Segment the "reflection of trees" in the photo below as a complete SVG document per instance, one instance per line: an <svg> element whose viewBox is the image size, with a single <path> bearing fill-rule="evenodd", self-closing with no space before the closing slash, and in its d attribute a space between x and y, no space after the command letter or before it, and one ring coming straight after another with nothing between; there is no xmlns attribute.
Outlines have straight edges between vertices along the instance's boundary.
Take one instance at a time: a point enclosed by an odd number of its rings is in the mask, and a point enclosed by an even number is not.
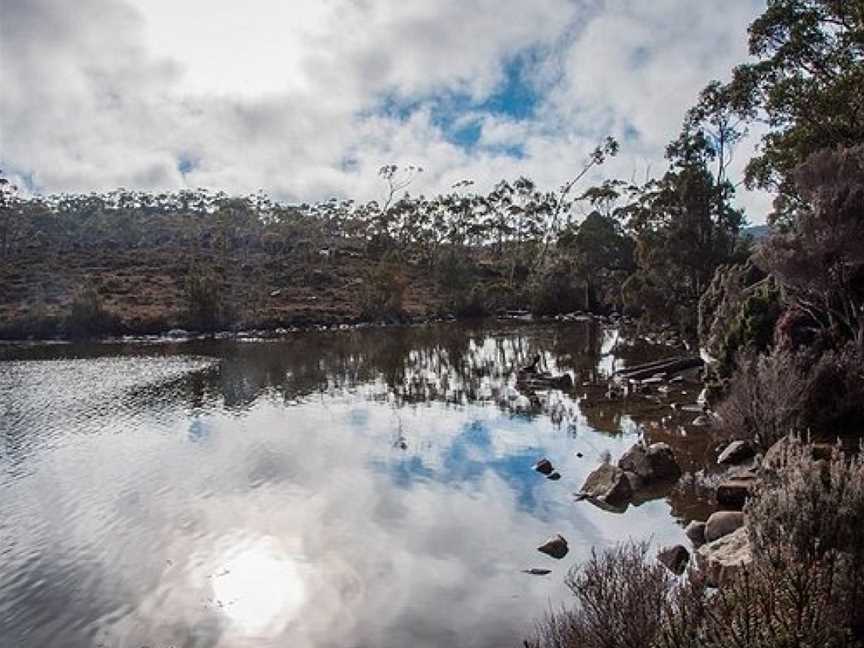
<svg viewBox="0 0 864 648"><path fill-rule="evenodd" d="M336 392L357 388L370 398L391 399L398 405L431 401L459 404L478 402L502 402L512 395L514 369L525 364L536 353L541 353L543 368L554 373L570 372L575 375L577 385L584 381L598 379L598 364L605 333L588 321L565 326L485 325L456 324L425 327L302 333L283 340L257 344L242 344L213 342L190 345L190 352L219 355L223 360L217 379L226 407L246 407L265 393L289 401L315 394ZM534 394L527 394L535 404Z"/></svg>
<svg viewBox="0 0 864 648"><path fill-rule="evenodd" d="M541 368L552 373L570 372L574 376L575 394L582 394L582 383L602 378L599 366L604 345L611 333L590 322L577 322L564 325L531 325L501 322L478 324L460 323L422 327L358 329L335 332L302 332L281 340L253 343L216 340L203 340L180 345L151 346L133 345L77 345L60 348L38 347L17 352L16 356L29 359L66 357L83 359L110 356L190 355L220 359L218 367L188 373L182 377L133 389L124 398L150 401L151 407L180 397L194 413L213 405L219 398L228 409L245 409L261 398L274 398L287 402L319 394L357 389L368 398L392 400L397 406L432 401L460 404L483 402L511 404L514 398L514 371L539 352L542 357ZM546 398L543 394L523 393L530 405L519 410L527 415L545 413L564 420L572 398Z"/></svg>

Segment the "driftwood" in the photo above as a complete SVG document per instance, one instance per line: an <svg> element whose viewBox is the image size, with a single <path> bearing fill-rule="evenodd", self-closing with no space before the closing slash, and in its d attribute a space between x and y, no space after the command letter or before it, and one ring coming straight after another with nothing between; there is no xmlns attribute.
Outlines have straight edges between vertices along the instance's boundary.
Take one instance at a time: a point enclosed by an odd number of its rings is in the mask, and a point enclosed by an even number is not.
<svg viewBox="0 0 864 648"><path fill-rule="evenodd" d="M678 357L665 359L631 367L615 372L615 377L620 380L641 380L653 377L658 374L664 374L665 378L690 369L696 368L700 368L704 365L704 361L698 356L690 356L686 357Z"/></svg>

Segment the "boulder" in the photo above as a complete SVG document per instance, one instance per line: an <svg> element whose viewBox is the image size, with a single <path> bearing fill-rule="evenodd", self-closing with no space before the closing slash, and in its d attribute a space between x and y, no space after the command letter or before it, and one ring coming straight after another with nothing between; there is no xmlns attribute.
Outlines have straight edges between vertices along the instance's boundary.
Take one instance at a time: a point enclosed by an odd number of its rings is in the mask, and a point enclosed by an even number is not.
<svg viewBox="0 0 864 648"><path fill-rule="evenodd" d="M748 566L752 561L752 555L748 535L747 528L742 526L733 532L700 547L696 554L698 563L705 575L707 583L712 586L718 587L729 581L740 568Z"/></svg>
<svg viewBox="0 0 864 648"><path fill-rule="evenodd" d="M648 452L646 447L641 443L636 443L623 454L618 461L618 465L622 470L630 472L644 479L649 479L651 475L651 467L648 458Z"/></svg>
<svg viewBox="0 0 864 648"><path fill-rule="evenodd" d="M557 534L550 538L543 544L537 548L537 550L554 558L561 559L568 553L569 549L568 544L565 538L559 534Z"/></svg>
<svg viewBox="0 0 864 648"><path fill-rule="evenodd" d="M648 447L648 458L655 479L677 479L681 474L681 470L678 464L673 451L669 445L664 443L654 443Z"/></svg>
<svg viewBox="0 0 864 648"><path fill-rule="evenodd" d="M751 490L755 482L753 479L727 479L718 484L716 491L716 501L722 506L730 507L736 509L741 509L749 498L751 494Z"/></svg>
<svg viewBox="0 0 864 648"><path fill-rule="evenodd" d="M681 545L674 546L661 549L658 553L657 559L671 571L677 575L682 575L690 559L690 555L687 549Z"/></svg>
<svg viewBox="0 0 864 648"><path fill-rule="evenodd" d="M731 443L722 451L717 460L717 463L723 465L731 465L738 464L745 460L755 456L755 449L749 441L739 440Z"/></svg>
<svg viewBox="0 0 864 648"><path fill-rule="evenodd" d="M737 511L719 511L712 514L706 522L705 535L706 542L710 543L717 539L729 534L735 531L744 525L745 520L744 513Z"/></svg>
<svg viewBox="0 0 864 648"><path fill-rule="evenodd" d="M641 443L637 443L624 453L618 462L618 467L623 470L634 474L646 482L651 482L679 478L681 472L671 447L664 443L655 443L647 447Z"/></svg>
<svg viewBox="0 0 864 648"><path fill-rule="evenodd" d="M699 547L705 543L705 535L706 523L701 521L694 520L689 523L685 529L685 534L695 547Z"/></svg>
<svg viewBox="0 0 864 648"><path fill-rule="evenodd" d="M603 463L590 473L582 487L580 494L590 498L614 507L628 504L633 493L630 481L624 471L620 468L607 463Z"/></svg>
<svg viewBox="0 0 864 648"><path fill-rule="evenodd" d="M533 467L534 470L548 476L553 472L553 466L550 460L546 458L542 458L537 461Z"/></svg>
<svg viewBox="0 0 864 648"><path fill-rule="evenodd" d="M561 474L557 471L553 472L547 476L547 479L554 481L560 480L561 478Z"/></svg>

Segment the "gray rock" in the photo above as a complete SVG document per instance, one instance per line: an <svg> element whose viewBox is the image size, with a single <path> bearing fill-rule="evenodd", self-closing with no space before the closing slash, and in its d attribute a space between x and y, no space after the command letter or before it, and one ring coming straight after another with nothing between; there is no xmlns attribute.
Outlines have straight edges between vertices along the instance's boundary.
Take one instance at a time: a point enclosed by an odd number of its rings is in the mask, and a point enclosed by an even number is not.
<svg viewBox="0 0 864 648"><path fill-rule="evenodd" d="M637 474L633 472L625 470L624 472L630 484L631 490L634 494L645 485L645 480Z"/></svg>
<svg viewBox="0 0 864 648"><path fill-rule="evenodd" d="M534 470L548 476L553 472L553 465L547 458L543 458L538 460L533 467Z"/></svg>
<svg viewBox="0 0 864 648"><path fill-rule="evenodd" d="M568 553L569 549L566 539L559 534L557 534L550 538L542 545L537 548L537 550L554 558L561 559Z"/></svg>
<svg viewBox="0 0 864 648"><path fill-rule="evenodd" d="M589 474L581 490L581 494L598 501L613 506L619 506L629 503L633 493L630 482L623 469L604 462Z"/></svg>
<svg viewBox="0 0 864 648"><path fill-rule="evenodd" d="M648 459L655 479L676 479L681 476L681 471L670 445L663 443L655 443L648 447Z"/></svg>
<svg viewBox="0 0 864 648"><path fill-rule="evenodd" d="M744 514L739 511L719 511L712 514L706 522L705 535L706 542L710 543L718 539L735 531L744 525L745 519Z"/></svg>
<svg viewBox="0 0 864 648"><path fill-rule="evenodd" d="M681 472L671 447L664 443L656 443L646 447L642 443L637 443L625 452L619 460L617 465L623 470L633 473L646 482L650 482L678 478Z"/></svg>
<svg viewBox="0 0 864 648"><path fill-rule="evenodd" d="M661 549L658 553L657 559L671 571L677 575L682 575L690 559L690 555L687 549L681 545L674 546Z"/></svg>
<svg viewBox="0 0 864 648"><path fill-rule="evenodd" d="M166 333L166 337L177 339L180 338L186 338L190 336L189 332L183 329L176 328L170 330Z"/></svg>
<svg viewBox="0 0 864 648"><path fill-rule="evenodd" d="M724 449L717 459L717 463L723 465L731 465L738 464L745 460L750 458L755 455L755 450L752 444L747 441L739 440L731 443Z"/></svg>
<svg viewBox="0 0 864 648"><path fill-rule="evenodd" d="M636 443L623 454L618 461L618 465L622 470L630 472L644 479L649 479L652 474L651 467L649 462L647 449L642 443Z"/></svg>
<svg viewBox="0 0 864 648"><path fill-rule="evenodd" d="M541 576L550 574L551 570L547 569L537 568L531 568L529 569L522 570L522 572L527 574Z"/></svg>
<svg viewBox="0 0 864 648"><path fill-rule="evenodd" d="M696 552L697 562L704 573L708 584L717 587L721 586L732 578L737 571L752 563L752 557L747 528L742 526L733 532L702 546Z"/></svg>
<svg viewBox="0 0 864 648"><path fill-rule="evenodd" d="M560 480L561 478L561 474L557 471L553 472L547 476L547 479L554 481Z"/></svg>
<svg viewBox="0 0 864 648"><path fill-rule="evenodd" d="M699 547L705 543L705 537L706 523L701 521L694 520L689 523L685 530L685 534L695 547Z"/></svg>

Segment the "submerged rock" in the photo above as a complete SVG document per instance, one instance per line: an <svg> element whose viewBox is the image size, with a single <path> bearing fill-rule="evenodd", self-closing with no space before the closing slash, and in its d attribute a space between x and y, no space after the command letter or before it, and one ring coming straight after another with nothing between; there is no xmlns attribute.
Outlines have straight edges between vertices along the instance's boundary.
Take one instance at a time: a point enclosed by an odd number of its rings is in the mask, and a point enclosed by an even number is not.
<svg viewBox="0 0 864 648"><path fill-rule="evenodd" d="M675 546L664 548L658 552L657 559L671 571L677 575L682 575L689 561L690 555L687 549L681 545L675 545Z"/></svg>
<svg viewBox="0 0 864 648"><path fill-rule="evenodd" d="M558 534L550 538L543 544L537 548L537 550L556 559L563 559L569 551L568 543L562 535Z"/></svg>
<svg viewBox="0 0 864 648"><path fill-rule="evenodd" d="M698 549L696 555L699 566L704 571L707 583L712 586L718 587L729 581L737 571L749 565L753 561L747 528L743 526L733 532L703 546Z"/></svg>
<svg viewBox="0 0 864 648"><path fill-rule="evenodd" d="M623 469L604 462L589 474L579 493L584 496L615 507L628 504L633 494L631 482Z"/></svg>
<svg viewBox="0 0 864 648"><path fill-rule="evenodd" d="M705 535L706 542L710 543L724 536L732 533L743 526L745 521L744 513L737 511L719 511L712 514L706 522Z"/></svg>
<svg viewBox="0 0 864 648"><path fill-rule="evenodd" d="M547 476L547 479L554 481L560 480L561 478L561 474L557 471L553 472Z"/></svg>
<svg viewBox="0 0 864 648"><path fill-rule="evenodd" d="M534 470L548 476L553 472L553 466L550 460L544 457L537 461L533 467Z"/></svg>

